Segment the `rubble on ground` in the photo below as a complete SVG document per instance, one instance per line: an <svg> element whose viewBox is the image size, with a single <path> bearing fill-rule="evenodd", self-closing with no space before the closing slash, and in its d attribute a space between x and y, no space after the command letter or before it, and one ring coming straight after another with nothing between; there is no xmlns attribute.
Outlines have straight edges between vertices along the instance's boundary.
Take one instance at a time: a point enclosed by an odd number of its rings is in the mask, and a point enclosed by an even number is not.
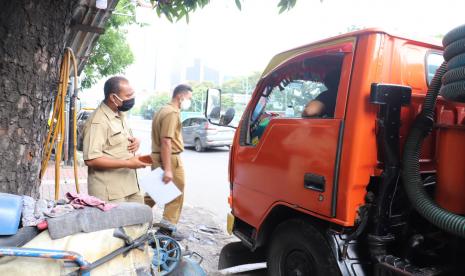
<svg viewBox="0 0 465 276"><path fill-rule="evenodd" d="M221 221L215 214L203 208L193 207L188 205L184 205L181 217L178 226L178 230L181 234L186 236L186 239L180 242L183 247L184 252L192 251L197 253L203 257L203 260L201 266L208 275L222 275L218 273L218 266L219 254L223 246L231 242L239 241L238 239L231 235L231 236L225 231L226 226L225 221ZM160 207L153 207L154 213L154 222L159 222L161 219L163 211Z"/></svg>

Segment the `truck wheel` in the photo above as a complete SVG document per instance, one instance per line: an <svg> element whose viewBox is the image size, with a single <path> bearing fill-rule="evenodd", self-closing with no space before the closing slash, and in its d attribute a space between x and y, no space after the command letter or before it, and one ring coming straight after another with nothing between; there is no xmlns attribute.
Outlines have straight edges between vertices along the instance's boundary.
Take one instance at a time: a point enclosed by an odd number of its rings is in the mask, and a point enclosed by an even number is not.
<svg viewBox="0 0 465 276"><path fill-rule="evenodd" d="M323 236L316 228L301 220L294 219L285 222L278 226L271 238L271 244L268 253L267 263L268 271L268 275L292 276L305 275L316 275L320 276L333 275L340 275L335 259L327 242Z"/></svg>
<svg viewBox="0 0 465 276"><path fill-rule="evenodd" d="M196 138L195 141L195 151L199 152L203 152L204 150L204 148L201 143L200 139Z"/></svg>

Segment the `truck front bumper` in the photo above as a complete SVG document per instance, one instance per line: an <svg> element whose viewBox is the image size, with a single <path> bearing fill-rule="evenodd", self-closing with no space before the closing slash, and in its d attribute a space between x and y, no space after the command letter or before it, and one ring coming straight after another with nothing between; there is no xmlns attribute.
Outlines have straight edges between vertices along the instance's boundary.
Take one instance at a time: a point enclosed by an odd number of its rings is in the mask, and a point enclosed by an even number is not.
<svg viewBox="0 0 465 276"><path fill-rule="evenodd" d="M234 225L235 217L230 213L228 213L227 216L227 231L229 235L232 235Z"/></svg>

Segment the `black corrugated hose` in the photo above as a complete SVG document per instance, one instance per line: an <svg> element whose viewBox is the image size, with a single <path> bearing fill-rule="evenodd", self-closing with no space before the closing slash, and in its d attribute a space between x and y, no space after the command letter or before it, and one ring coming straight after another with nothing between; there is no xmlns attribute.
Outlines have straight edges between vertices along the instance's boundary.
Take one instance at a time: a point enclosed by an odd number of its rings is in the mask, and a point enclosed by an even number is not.
<svg viewBox="0 0 465 276"><path fill-rule="evenodd" d="M403 165L402 178L406 192L413 206L423 217L436 226L445 231L458 236L465 238L465 217L450 212L440 207L429 197L424 188L422 179L420 175L420 166L419 161L421 148L424 138L429 135L432 129L434 120L434 110L438 93L440 93L446 100L465 102L465 25L462 25L447 33L443 40L443 44L445 48L444 55L445 62L439 67L431 83L426 96L422 112L417 117L410 131L405 144L403 155Z"/></svg>

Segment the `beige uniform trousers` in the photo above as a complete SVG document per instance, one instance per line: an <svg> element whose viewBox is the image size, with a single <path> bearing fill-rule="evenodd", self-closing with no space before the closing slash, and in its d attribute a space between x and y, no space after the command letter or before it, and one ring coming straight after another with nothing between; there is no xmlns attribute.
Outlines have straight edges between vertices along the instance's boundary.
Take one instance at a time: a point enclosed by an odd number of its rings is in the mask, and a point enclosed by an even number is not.
<svg viewBox="0 0 465 276"><path fill-rule="evenodd" d="M139 192L132 194L123 198L116 199L112 200L106 200L111 203L128 202L144 203L144 198L141 192L139 190Z"/></svg>
<svg viewBox="0 0 465 276"><path fill-rule="evenodd" d="M171 157L171 163L173 174L173 181L176 186L182 193L181 195L169 203L165 205L164 209L163 218L173 224L177 224L179 220L183 206L184 194L185 179L184 168L179 154L173 154ZM152 154L152 158L154 162L151 169L155 169L161 166L163 169L163 165L161 163L161 158L159 154Z"/></svg>

